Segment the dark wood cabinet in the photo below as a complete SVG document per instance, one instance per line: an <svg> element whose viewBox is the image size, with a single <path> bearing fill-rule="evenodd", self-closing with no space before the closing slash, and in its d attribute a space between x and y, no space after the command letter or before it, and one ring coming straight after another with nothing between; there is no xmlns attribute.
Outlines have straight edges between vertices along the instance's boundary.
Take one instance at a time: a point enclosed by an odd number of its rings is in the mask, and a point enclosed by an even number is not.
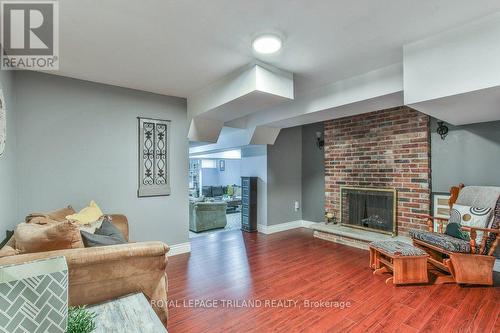
<svg viewBox="0 0 500 333"><path fill-rule="evenodd" d="M241 209L242 230L248 232L257 232L257 177L242 177L241 183L242 187L242 211Z"/></svg>

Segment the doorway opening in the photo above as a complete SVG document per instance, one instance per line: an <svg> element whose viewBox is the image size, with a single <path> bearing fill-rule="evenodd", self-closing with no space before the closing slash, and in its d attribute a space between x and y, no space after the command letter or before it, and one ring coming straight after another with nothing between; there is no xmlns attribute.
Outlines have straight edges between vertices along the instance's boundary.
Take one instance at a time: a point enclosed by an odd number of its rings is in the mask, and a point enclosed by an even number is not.
<svg viewBox="0 0 500 333"><path fill-rule="evenodd" d="M190 156L189 163L189 220L190 238L214 234L215 233L241 229L241 150L237 149L195 156Z"/></svg>

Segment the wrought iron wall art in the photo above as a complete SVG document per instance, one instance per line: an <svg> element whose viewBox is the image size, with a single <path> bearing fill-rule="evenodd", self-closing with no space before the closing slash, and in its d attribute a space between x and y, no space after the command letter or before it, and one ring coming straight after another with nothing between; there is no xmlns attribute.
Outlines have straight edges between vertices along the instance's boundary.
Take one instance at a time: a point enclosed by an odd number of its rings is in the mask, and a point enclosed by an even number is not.
<svg viewBox="0 0 500 333"><path fill-rule="evenodd" d="M138 117L139 129L139 174L138 197L163 196L170 195L170 171L169 164L170 156L169 152L170 142L170 121Z"/></svg>

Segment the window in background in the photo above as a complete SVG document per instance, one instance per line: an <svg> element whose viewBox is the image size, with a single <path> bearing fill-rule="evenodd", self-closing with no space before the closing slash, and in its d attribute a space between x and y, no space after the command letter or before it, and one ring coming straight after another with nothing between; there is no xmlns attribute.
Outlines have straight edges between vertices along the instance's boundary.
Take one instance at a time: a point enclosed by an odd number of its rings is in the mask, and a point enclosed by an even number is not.
<svg viewBox="0 0 500 333"><path fill-rule="evenodd" d="M204 169L204 168L209 169L213 169L217 168L217 161L215 160L201 160L201 168Z"/></svg>

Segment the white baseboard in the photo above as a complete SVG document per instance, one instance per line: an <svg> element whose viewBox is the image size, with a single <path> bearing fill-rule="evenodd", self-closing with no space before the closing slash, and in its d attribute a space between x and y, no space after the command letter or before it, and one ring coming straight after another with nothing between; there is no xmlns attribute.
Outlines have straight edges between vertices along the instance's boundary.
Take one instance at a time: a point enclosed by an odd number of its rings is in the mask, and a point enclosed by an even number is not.
<svg viewBox="0 0 500 333"><path fill-rule="evenodd" d="M190 242L186 242L186 243L175 244L175 245L170 246L170 249L167 255L170 256L178 255L179 254L191 252L191 246Z"/></svg>
<svg viewBox="0 0 500 333"><path fill-rule="evenodd" d="M302 227L308 228L308 227L315 222L313 222L302 220L296 220L298 221L293 221L274 225L270 225L270 226L258 224L257 227L258 232L265 234L271 234L284 231Z"/></svg>
<svg viewBox="0 0 500 333"><path fill-rule="evenodd" d="M302 227L308 228L312 225L316 223L316 222L309 221L303 220L302 221Z"/></svg>

